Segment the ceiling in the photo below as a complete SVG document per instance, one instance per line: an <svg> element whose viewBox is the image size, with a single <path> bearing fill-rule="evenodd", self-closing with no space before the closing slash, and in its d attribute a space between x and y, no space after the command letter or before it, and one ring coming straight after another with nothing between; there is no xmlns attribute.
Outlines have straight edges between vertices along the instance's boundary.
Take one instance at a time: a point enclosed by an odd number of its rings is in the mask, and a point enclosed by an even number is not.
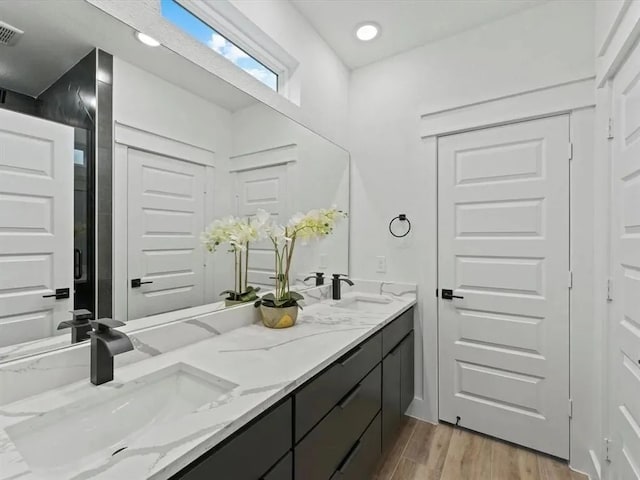
<svg viewBox="0 0 640 480"><path fill-rule="evenodd" d="M0 3L0 20L26 32L14 47L0 46L0 86L34 97L37 96L88 53L92 49L92 45L81 37L75 36L65 23L54 17L50 18L35 14L28 2L19 3L9 1Z"/></svg>
<svg viewBox="0 0 640 480"><path fill-rule="evenodd" d="M235 111L257 102L257 100L204 69L165 47L149 48L137 41L131 28L86 2L74 0L0 0L0 20L19 28L25 32L16 45L9 47L0 45L0 87L12 90L35 97L45 90L92 49L97 47L219 105L230 111Z"/></svg>
<svg viewBox="0 0 640 480"><path fill-rule="evenodd" d="M464 31L540 4L547 0L290 0L308 20L348 67L354 69L399 53ZM356 39L354 33L357 26L365 21L373 21L381 26L381 33L379 37L369 42L363 42Z"/></svg>

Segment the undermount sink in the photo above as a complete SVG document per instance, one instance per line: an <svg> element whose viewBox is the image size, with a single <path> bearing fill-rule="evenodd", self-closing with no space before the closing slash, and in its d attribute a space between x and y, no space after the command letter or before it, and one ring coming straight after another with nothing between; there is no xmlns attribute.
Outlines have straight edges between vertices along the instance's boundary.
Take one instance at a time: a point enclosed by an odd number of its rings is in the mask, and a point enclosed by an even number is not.
<svg viewBox="0 0 640 480"><path fill-rule="evenodd" d="M87 401L64 406L36 418L25 421L8 428L7 433L32 471L46 473L47 478L70 478L69 472L81 467L101 463L123 450L133 441L159 425L177 420L207 404L215 401L235 388L236 384L182 363L178 363L131 382L117 389L100 391L98 396L92 397L92 405Z"/></svg>
<svg viewBox="0 0 640 480"><path fill-rule="evenodd" d="M343 299L334 304L335 307L366 312L377 312L385 309L386 305L392 303L392 299L381 295L355 295Z"/></svg>

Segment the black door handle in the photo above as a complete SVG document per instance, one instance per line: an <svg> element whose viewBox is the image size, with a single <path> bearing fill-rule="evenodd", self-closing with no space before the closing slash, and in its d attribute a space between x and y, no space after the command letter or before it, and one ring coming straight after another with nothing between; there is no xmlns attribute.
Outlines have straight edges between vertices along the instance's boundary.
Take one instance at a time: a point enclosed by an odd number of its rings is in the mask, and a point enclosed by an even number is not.
<svg viewBox="0 0 640 480"><path fill-rule="evenodd" d="M150 284L154 282L152 281L141 281L141 278L131 279L131 288L138 288L142 286L140 285L146 284Z"/></svg>
<svg viewBox="0 0 640 480"><path fill-rule="evenodd" d="M70 298L70 289L68 288L60 288L55 290L55 293L46 295L43 295L42 298L46 298L65 299Z"/></svg>
<svg viewBox="0 0 640 480"><path fill-rule="evenodd" d="M461 296L453 295L453 290L449 289L442 289L442 299L452 300L453 299L462 299L465 297Z"/></svg>
<svg viewBox="0 0 640 480"><path fill-rule="evenodd" d="M74 264L75 262L74 269L74 279L78 280L82 278L83 274L82 255L82 251L79 249L74 249Z"/></svg>

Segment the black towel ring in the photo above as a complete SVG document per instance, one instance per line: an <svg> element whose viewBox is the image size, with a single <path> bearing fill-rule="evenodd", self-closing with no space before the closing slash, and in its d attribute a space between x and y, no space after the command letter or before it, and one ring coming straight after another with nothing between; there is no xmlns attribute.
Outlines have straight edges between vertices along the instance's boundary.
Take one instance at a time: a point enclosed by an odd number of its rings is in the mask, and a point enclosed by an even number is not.
<svg viewBox="0 0 640 480"><path fill-rule="evenodd" d="M411 223L407 217L406 214L399 214L399 215L392 219L390 223L389 224L389 230L392 235L397 238L401 238L407 236L411 230ZM406 232L402 234L398 234L394 233L393 228L392 229L393 223L397 220L401 222L407 222L408 226L408 228Z"/></svg>

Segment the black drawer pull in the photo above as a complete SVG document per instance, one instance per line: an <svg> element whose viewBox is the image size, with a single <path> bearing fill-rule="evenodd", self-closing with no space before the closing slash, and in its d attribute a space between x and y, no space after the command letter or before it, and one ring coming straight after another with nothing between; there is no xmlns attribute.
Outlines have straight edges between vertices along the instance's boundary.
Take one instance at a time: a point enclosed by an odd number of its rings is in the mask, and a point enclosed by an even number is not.
<svg viewBox="0 0 640 480"><path fill-rule="evenodd" d="M362 445L359 439L354 446L350 451L347 456L343 461L337 471L341 474L345 473L349 465L356 456Z"/></svg>
<svg viewBox="0 0 640 480"><path fill-rule="evenodd" d="M344 367L345 366L362 352L362 347L358 347L350 353L347 357L340 360L339 364Z"/></svg>
<svg viewBox="0 0 640 480"><path fill-rule="evenodd" d="M350 402L354 399L361 389L362 385L358 384L347 395L341 400L339 404L338 403L339 408L343 409L347 407Z"/></svg>

